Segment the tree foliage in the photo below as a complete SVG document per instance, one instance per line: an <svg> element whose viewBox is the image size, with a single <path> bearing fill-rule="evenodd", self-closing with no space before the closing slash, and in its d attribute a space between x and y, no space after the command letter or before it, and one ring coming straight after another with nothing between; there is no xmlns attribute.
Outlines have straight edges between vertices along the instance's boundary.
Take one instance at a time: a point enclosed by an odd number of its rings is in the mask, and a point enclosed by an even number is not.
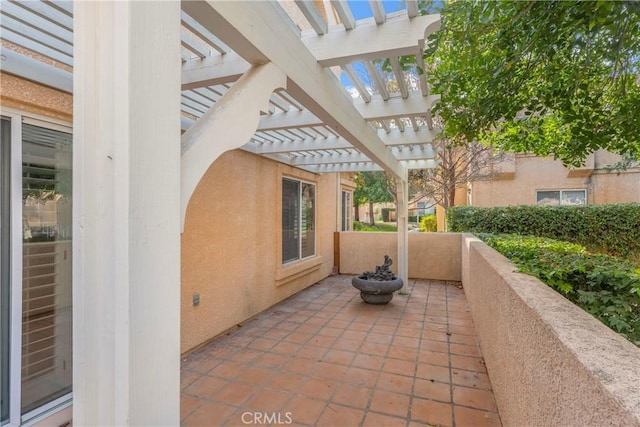
<svg viewBox="0 0 640 427"><path fill-rule="evenodd" d="M447 2L442 10L442 29L430 37L425 54L428 81L433 85L433 92L441 94L441 101L435 109L445 122L445 135L465 137L467 141L477 140L509 151L534 153L540 155L553 155L567 165L581 165L588 154L601 148L636 159L640 158L640 31L640 3L608 1L465 1ZM426 2L423 7L432 7L434 2Z"/></svg>
<svg viewBox="0 0 640 427"><path fill-rule="evenodd" d="M392 202L395 200L394 193L389 192L393 185L392 179L385 173L381 171L367 171L357 173L354 179L356 186L354 193L354 204L356 208L365 203L369 203L371 223L371 225L375 225L375 220L373 214L373 203L379 203Z"/></svg>

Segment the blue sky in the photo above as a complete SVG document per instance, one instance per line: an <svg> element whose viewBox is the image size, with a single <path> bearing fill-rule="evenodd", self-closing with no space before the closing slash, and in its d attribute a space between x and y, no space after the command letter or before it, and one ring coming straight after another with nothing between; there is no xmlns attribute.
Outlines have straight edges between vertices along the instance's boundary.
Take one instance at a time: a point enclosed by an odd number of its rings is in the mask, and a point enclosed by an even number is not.
<svg viewBox="0 0 640 427"><path fill-rule="evenodd" d="M367 18L373 16L367 0L348 0L348 3L356 20ZM386 13L391 13L400 10L406 9L406 4L404 1L394 0L384 0L383 5ZM350 88L352 85L348 78L342 72L340 80L344 87ZM354 67L356 72L360 72L366 75L366 72L364 68L361 64L355 64Z"/></svg>
<svg viewBox="0 0 640 427"><path fill-rule="evenodd" d="M371 17L372 13L367 0L348 0L348 3L356 20ZM403 1L395 0L386 0L382 2L386 12L389 13L400 10L406 9L406 5Z"/></svg>

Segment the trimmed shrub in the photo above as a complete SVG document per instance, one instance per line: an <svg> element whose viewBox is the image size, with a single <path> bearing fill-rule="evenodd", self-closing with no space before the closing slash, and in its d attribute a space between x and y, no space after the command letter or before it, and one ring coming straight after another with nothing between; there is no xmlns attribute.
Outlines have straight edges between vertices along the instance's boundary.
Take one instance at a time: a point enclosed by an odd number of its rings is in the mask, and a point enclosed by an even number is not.
<svg viewBox="0 0 640 427"><path fill-rule="evenodd" d="M423 232L433 232L437 231L437 222L435 213L430 215L426 215L421 217L420 224L420 231Z"/></svg>
<svg viewBox="0 0 640 427"><path fill-rule="evenodd" d="M530 236L481 234L477 236L517 265L518 271L535 276L570 300L631 341L640 346L640 268L633 262L601 254L591 254L581 245L544 238Z"/></svg>
<svg viewBox="0 0 640 427"><path fill-rule="evenodd" d="M453 206L448 211L448 223L450 231L481 233L508 233L526 235L532 235L577 243L586 246L589 250L636 260L640 259L640 203L624 204L571 206L517 206L486 208L467 206Z"/></svg>

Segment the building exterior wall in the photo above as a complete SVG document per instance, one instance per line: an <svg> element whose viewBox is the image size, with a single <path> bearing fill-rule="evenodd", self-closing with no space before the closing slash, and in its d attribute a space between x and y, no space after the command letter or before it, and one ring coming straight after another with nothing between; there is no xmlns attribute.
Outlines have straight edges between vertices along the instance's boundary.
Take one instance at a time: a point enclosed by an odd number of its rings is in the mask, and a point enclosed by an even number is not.
<svg viewBox="0 0 640 427"><path fill-rule="evenodd" d="M601 150L588 157L585 167L571 170L563 166L561 162L548 157L542 157L530 155L515 155L515 172L498 179L474 181L471 186L471 204L475 206L489 206L526 205L536 204L536 190L587 190L587 204L640 202L640 168L631 168L618 174L607 172L604 167L617 161L619 157Z"/></svg>
<svg viewBox="0 0 640 427"><path fill-rule="evenodd" d="M0 72L0 104L4 107L10 107L27 112L38 114L66 121L71 122L72 118L72 108L73 102L72 95L8 74Z"/></svg>
<svg viewBox="0 0 640 427"><path fill-rule="evenodd" d="M181 352L187 352L330 274L333 268L333 233L337 230L336 215L339 200L340 176L335 174L317 175L294 168L239 150L234 150L224 154L214 162L195 190L187 211L182 239L181 334ZM281 190L283 177L289 177L316 184L316 256L282 266L282 247ZM199 294L200 302L196 307L192 302L194 294Z"/></svg>

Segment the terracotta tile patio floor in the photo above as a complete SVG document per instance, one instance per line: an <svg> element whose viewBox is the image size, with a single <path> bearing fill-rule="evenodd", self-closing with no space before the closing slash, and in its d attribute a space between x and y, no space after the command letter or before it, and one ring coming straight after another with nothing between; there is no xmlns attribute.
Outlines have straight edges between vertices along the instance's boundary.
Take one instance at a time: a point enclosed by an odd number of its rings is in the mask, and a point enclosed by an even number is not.
<svg viewBox="0 0 640 427"><path fill-rule="evenodd" d="M324 426L410 426L433 425L466 426L500 426L500 420L464 293L456 284L412 279L407 287L409 295L395 295L391 303L384 306L366 305L360 298L358 291L350 285L351 276L332 276L284 301L184 358L181 373L181 417L183 426L311 425Z"/></svg>

